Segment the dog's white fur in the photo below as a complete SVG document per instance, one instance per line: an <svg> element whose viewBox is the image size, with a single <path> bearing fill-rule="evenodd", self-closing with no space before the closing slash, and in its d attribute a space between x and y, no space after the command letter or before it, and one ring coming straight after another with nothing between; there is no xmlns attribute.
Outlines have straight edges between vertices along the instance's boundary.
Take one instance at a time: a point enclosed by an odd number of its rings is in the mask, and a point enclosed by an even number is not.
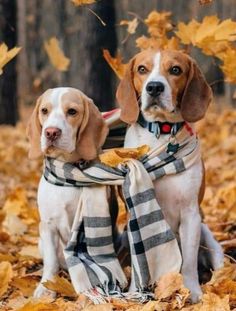
<svg viewBox="0 0 236 311"><path fill-rule="evenodd" d="M199 158L191 168L177 175L165 176L155 181L154 186L157 200L162 208L165 218L173 230L179 238L181 246L183 260L182 271L185 286L190 289L192 302L198 301L202 294L198 279L197 262L201 232L204 237L204 242L208 248L212 249L215 255L211 257L212 264L214 269L220 268L223 264L223 255L221 247L213 237L208 227L204 224L201 225L201 218L199 212L198 196L203 174L201 156L199 153ZM165 76L161 75L159 69L162 55L158 52L155 56L153 69L148 76L143 86L141 97L141 111L148 122L159 121L167 121L162 118L153 119L150 114L146 115L146 110L149 107L151 98L146 91L146 86L149 81L160 81L164 83L165 89L160 98L162 106L156 106L156 109L164 110L170 112L174 111L175 117L178 121L182 120L180 113L175 110L175 106L172 102L171 88ZM125 147L134 148L143 145L148 145L152 148L169 141L169 135L161 135L158 139L146 129L136 123L129 126L125 139Z"/></svg>

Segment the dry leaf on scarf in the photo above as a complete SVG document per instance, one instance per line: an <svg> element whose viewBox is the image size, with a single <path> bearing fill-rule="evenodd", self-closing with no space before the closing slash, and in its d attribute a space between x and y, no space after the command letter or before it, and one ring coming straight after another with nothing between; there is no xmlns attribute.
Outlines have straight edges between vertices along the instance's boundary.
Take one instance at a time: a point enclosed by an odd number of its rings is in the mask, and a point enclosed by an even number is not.
<svg viewBox="0 0 236 311"><path fill-rule="evenodd" d="M8 288L10 282L13 275L12 265L8 262L5 261L0 263L0 278L1 282L0 289L0 297L2 297L6 292Z"/></svg>
<svg viewBox="0 0 236 311"><path fill-rule="evenodd" d="M112 167L116 167L118 164L123 163L129 160L130 159L138 159L145 155L150 149L150 147L146 145L136 148L128 148L112 149L104 153L99 155L99 158L101 162L107 165Z"/></svg>
<svg viewBox="0 0 236 311"><path fill-rule="evenodd" d="M0 76L3 72L3 67L17 55L21 49L21 47L15 47L9 50L8 49L7 45L4 43L3 42L0 46Z"/></svg>
<svg viewBox="0 0 236 311"><path fill-rule="evenodd" d="M74 5L79 6L83 5L92 4L96 2L96 0L70 0L72 1Z"/></svg>
<svg viewBox="0 0 236 311"><path fill-rule="evenodd" d="M63 277L55 276L53 280L51 281L49 281L49 280L43 283L46 288L50 290L54 291L63 296L70 297L77 297L77 295L72 285L68 280Z"/></svg>
<svg viewBox="0 0 236 311"><path fill-rule="evenodd" d="M54 36L47 41L44 42L44 47L46 51L51 63L57 70L62 71L67 71L68 67L70 63L70 59L65 56L59 45L59 41Z"/></svg>
<svg viewBox="0 0 236 311"><path fill-rule="evenodd" d="M126 67L127 65L123 63L122 64L122 59L120 55L117 55L117 57L113 57L111 56L109 51L105 49L103 51L103 56L109 65L118 77L120 79L122 79L125 73Z"/></svg>

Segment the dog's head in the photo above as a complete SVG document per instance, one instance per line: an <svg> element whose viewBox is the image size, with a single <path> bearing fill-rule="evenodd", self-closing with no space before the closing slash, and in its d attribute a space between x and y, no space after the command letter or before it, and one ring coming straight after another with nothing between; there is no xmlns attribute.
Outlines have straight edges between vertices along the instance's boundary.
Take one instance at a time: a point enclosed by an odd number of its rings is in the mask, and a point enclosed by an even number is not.
<svg viewBox="0 0 236 311"><path fill-rule="evenodd" d="M209 104L212 99L212 92L204 77L196 63L191 57L179 51L173 51L167 50L161 51L147 50L138 54L130 60L124 77L119 84L117 91L117 99L121 109L121 119L128 123L136 123L140 109L144 117L148 122L161 121L178 122L184 120L190 122L195 122L203 118Z"/></svg>
<svg viewBox="0 0 236 311"><path fill-rule="evenodd" d="M36 158L43 154L55 158L59 157L67 161L74 162L80 160L92 160L96 158L99 150L105 140L108 130L97 107L94 105L93 101L80 91L73 88L55 88L48 90L38 99L27 128L27 133L30 143L29 158Z"/></svg>

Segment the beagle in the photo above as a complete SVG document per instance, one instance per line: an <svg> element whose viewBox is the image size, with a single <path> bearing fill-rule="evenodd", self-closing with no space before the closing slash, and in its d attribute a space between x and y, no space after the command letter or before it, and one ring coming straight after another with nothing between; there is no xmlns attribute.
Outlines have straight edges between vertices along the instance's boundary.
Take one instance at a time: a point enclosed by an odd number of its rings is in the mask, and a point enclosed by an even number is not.
<svg viewBox="0 0 236 311"><path fill-rule="evenodd" d="M108 129L99 111L91 99L78 90L73 88L54 88L46 91L38 100L35 108L32 114L27 130L30 143L29 158L36 158L43 154L45 156L58 159L67 162L91 161L97 157L99 150L103 144L108 133ZM81 189L77 187L61 187L48 183L42 175L39 185L38 192L38 202L40 217L40 237L39 246L44 265L42 279L35 291L34 296L37 297L47 294L54 296L54 293L45 288L42 283L47 280L51 280L58 271L60 266L65 266L63 254L63 250L70 237L70 230L81 193Z"/></svg>
<svg viewBox="0 0 236 311"><path fill-rule="evenodd" d="M127 131L125 139L125 147L135 148L141 145L147 144L152 148L165 142L183 126L187 126L189 130L194 133L194 122L202 119L212 98L212 93L210 88L196 63L192 58L181 52L167 50L163 51L147 50L141 52L130 60L126 72L117 89L117 99L121 109L121 119L130 125ZM181 248L183 261L181 271L183 275L185 286L191 291L191 299L193 303L197 302L202 294L198 278L198 256L200 243L210 249L209 258L212 268L217 269L223 265L223 253L221 247L215 239L206 224L201 223L199 207L204 194L204 168L200 155L198 160L187 170L175 175L164 176L154 182L154 186L157 200L161 207L167 221L178 237Z"/></svg>

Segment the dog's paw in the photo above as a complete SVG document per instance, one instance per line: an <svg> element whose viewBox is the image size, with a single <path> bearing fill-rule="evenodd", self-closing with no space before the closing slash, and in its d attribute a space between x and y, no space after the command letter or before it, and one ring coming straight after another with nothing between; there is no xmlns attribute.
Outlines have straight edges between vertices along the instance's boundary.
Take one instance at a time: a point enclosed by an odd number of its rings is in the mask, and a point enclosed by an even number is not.
<svg viewBox="0 0 236 311"><path fill-rule="evenodd" d="M34 292L34 298L39 298L44 296L45 297L55 298L56 296L56 292L53 291L46 288L46 286L45 288L41 282L37 287Z"/></svg>
<svg viewBox="0 0 236 311"><path fill-rule="evenodd" d="M201 289L200 286L198 290L195 290L197 289L190 291L190 299L192 304L198 303L201 299L203 294Z"/></svg>

